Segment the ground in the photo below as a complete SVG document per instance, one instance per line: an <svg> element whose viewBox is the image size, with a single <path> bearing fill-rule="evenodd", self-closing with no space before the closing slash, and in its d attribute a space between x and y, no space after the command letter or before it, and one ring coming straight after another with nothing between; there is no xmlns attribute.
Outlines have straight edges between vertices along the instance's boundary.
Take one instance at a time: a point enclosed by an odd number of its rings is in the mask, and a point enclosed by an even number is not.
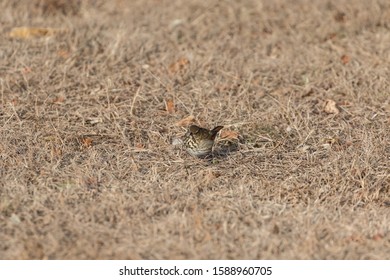
<svg viewBox="0 0 390 280"><path fill-rule="evenodd" d="M53 0L1 1L0 82L0 259L390 259L390 95L389 90L390 2L383 0L326 1L318 0L233 1L173 0L101 1ZM224 125L215 145L215 158L197 159L187 154L177 143L191 121L208 128ZM22 27L42 29L16 29Z"/></svg>

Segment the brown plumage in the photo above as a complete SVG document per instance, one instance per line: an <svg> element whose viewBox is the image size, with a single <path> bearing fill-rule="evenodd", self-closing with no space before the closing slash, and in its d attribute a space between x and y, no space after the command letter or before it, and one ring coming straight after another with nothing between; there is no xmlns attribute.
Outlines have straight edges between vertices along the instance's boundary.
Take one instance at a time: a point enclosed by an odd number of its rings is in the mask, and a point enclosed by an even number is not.
<svg viewBox="0 0 390 280"><path fill-rule="evenodd" d="M207 156L207 155L211 154L215 139L218 133L224 126L218 126L210 130L200 127L196 125L191 125L188 130L184 137L183 142L187 152L194 156L201 157Z"/></svg>

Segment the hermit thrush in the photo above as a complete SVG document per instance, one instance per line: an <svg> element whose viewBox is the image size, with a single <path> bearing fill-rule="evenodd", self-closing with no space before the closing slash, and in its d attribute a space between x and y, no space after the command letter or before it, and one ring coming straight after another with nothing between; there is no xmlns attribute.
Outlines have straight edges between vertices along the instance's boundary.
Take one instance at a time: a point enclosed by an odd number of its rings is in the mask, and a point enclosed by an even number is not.
<svg viewBox="0 0 390 280"><path fill-rule="evenodd" d="M211 154L215 139L217 134L224 126L218 126L210 130L195 125L191 125L188 130L183 139L183 143L188 153L190 153L192 156L203 157Z"/></svg>

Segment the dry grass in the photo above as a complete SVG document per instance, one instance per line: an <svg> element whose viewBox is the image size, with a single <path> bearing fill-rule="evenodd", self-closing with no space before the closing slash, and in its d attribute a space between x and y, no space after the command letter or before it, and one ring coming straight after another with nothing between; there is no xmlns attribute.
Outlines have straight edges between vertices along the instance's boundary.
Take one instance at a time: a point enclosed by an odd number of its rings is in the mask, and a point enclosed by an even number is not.
<svg viewBox="0 0 390 280"><path fill-rule="evenodd" d="M201 1L142 1L14 1L1 1L0 96L0 259L348 259L390 259L390 100L388 75L390 36L390 4L386 1L305 1ZM174 124L192 114L205 126L224 125L226 129L240 133L239 150L211 161L195 159L172 146L172 140L185 131ZM62 30L61 34L25 39L6 37L17 26L46 27ZM328 114L323 110L327 99L337 103L339 114ZM166 111L166 100L173 100L174 107Z"/></svg>

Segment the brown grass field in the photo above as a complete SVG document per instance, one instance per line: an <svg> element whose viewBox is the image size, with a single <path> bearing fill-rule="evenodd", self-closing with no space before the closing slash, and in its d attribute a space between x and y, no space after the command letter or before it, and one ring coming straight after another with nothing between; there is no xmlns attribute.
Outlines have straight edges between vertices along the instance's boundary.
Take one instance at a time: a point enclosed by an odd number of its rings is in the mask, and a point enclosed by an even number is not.
<svg viewBox="0 0 390 280"><path fill-rule="evenodd" d="M0 126L0 259L390 259L390 1L254 0L233 1L171 0L102 1L50 0L20 1L4 0L0 2ZM191 115L194 122L208 128L220 125L224 127L217 139L214 159L196 159L172 142L184 134ZM19 27L42 29L14 29Z"/></svg>

